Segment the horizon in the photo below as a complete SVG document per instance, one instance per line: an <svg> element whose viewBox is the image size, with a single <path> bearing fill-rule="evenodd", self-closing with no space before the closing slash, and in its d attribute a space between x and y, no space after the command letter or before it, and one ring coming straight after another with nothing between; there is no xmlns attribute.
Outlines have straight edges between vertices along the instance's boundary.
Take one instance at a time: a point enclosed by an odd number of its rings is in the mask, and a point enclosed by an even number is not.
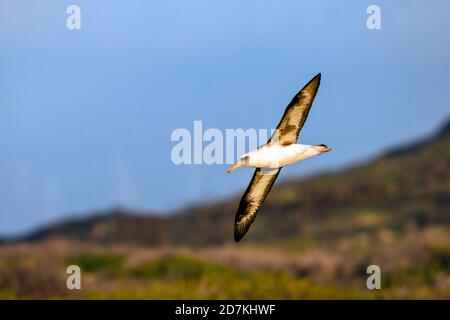
<svg viewBox="0 0 450 320"><path fill-rule="evenodd" d="M325 143L334 149L330 154L286 169L279 182L354 165L371 159L393 147L410 143L434 134L449 119L448 104L450 93L446 87L450 80L450 44L447 40L450 23L445 14L450 8L450 3L441 0L431 7L424 1L399 2L377 1L382 11L382 30L368 30L366 26L368 0L354 5L343 1L312 1L300 4L294 1L251 3L210 3L203 1L177 4L160 1L149 3L138 1L111 5L105 1L76 1L82 11L81 30L66 30L66 7L72 2L46 3L7 0L0 3L0 85L3 89L0 94L0 198L2 205L0 220L0 236L20 234L55 221L119 207L128 208L132 211L165 214L190 206L234 196L246 188L252 170L239 170L233 175L226 174L226 165L175 165L170 160L170 152L175 143L169 137L178 128L192 128L195 120L202 120L205 128L229 129L270 128L276 125L293 95L315 74L322 72L322 83L299 142L315 144Z"/></svg>
<svg viewBox="0 0 450 320"><path fill-rule="evenodd" d="M113 206L98 210L94 209L86 212L70 213L65 214L61 219L47 222L32 227L26 230L12 234L0 234L0 241L13 241L20 239L43 229L66 223L69 223L86 219L100 218L118 214L120 215L150 217L160 217L162 218L176 215L186 210L204 206L223 201L228 201L234 198L239 197L245 188L244 186L243 189L221 197L209 199L206 201L187 204L166 212L143 210L129 208L122 206ZM374 162L381 157L402 148L416 145L429 140L439 138L437 135L450 125L450 115L436 128L431 133L413 140L391 146L380 152L365 159L361 159L353 163L347 164L341 167L315 172L310 175L302 176L296 175L289 177L281 177L274 187L275 188L282 184L294 181L300 181L305 182L310 179L314 179L323 175L338 173L342 171L359 167L368 163Z"/></svg>

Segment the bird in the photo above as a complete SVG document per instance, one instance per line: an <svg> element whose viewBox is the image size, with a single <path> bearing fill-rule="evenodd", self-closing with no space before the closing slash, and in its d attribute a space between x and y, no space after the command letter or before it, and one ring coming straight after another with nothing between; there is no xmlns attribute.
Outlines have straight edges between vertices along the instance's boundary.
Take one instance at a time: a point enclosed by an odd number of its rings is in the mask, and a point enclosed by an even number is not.
<svg viewBox="0 0 450 320"><path fill-rule="evenodd" d="M236 242L239 242L247 232L254 221L281 170L285 166L290 165L305 159L331 151L331 148L324 144L315 145L297 144L299 133L306 121L313 102L321 82L321 72L310 80L293 98L286 108L284 113L274 132L267 143L248 153L242 155L239 160L227 169L228 173L240 167L256 167L251 181L241 199L235 216L234 231L234 238Z"/></svg>

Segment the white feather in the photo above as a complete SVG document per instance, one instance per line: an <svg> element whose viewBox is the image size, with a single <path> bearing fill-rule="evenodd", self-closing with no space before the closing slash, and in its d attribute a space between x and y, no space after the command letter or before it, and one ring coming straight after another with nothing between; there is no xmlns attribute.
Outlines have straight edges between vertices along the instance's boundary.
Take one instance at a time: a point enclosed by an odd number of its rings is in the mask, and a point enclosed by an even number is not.
<svg viewBox="0 0 450 320"><path fill-rule="evenodd" d="M248 157L244 166L248 166L264 168L277 168L292 164L310 157L320 154L312 145L293 144L286 146L275 145L265 146L243 155Z"/></svg>

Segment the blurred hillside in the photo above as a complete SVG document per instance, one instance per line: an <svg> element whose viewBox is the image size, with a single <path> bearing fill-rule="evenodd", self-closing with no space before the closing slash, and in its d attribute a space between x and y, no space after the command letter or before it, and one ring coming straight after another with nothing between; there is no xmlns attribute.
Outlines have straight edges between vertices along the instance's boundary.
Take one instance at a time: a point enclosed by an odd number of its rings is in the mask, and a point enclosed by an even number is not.
<svg viewBox="0 0 450 320"><path fill-rule="evenodd" d="M367 163L338 172L321 175L305 181L294 180L275 185L257 219L243 241L257 243L294 240L305 237L323 240L361 232L373 233L385 229L397 232L412 226L423 228L429 225L450 225L450 120L434 136L403 147L394 149ZM63 238L104 244L129 243L154 246L165 245L210 245L231 242L235 212L240 198L240 194L232 199L197 207L192 207L168 216L140 215L124 210L115 210L86 218L70 220L40 229L18 240L35 241L53 238Z"/></svg>
<svg viewBox="0 0 450 320"><path fill-rule="evenodd" d="M233 222L240 195L232 199L184 210L168 216L140 215L121 210L116 210L81 219L75 219L42 228L23 237L0 243L0 298L58 298L209 299L309 299L438 298L450 300L450 120L434 136L403 147L394 149L365 164L304 180L287 181L274 187L257 219L243 241L236 245L232 239ZM81 291L69 291L66 287L66 267L71 264L80 265L83 274ZM382 289L371 291L366 288L366 267L372 264L380 265L382 275Z"/></svg>

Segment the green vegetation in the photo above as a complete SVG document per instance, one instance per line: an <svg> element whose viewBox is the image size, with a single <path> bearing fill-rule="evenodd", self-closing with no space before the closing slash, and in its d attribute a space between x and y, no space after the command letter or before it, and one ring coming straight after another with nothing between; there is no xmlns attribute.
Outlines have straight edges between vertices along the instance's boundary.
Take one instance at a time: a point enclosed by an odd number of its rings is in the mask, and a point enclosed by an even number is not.
<svg viewBox="0 0 450 320"><path fill-rule="evenodd" d="M213 263L210 263L187 257L179 256L171 256L150 261L145 264L134 269L130 273L131 275L139 278L150 279L183 280L197 280L203 277L210 276L232 277L236 277L241 274L232 268Z"/></svg>
<svg viewBox="0 0 450 320"><path fill-rule="evenodd" d="M58 241L45 242L13 250L0 247L0 299L20 298L157 299L368 299L391 298L450 298L450 229L440 227L428 227L423 229L412 228L406 232L400 233L387 229L377 232L362 231L351 236L343 236L331 243L323 239L312 240L308 237L267 245L235 247L224 246L192 249L167 248L163 250L129 246L125 253L121 247L95 248L85 245L79 247L75 244L68 246L60 245ZM69 291L65 286L65 266L76 263L82 270L82 291ZM371 264L380 264L382 272L382 291L369 291L366 287L366 267ZM368 214L360 222L371 225L379 220ZM44 258L39 252L47 252Z"/></svg>
<svg viewBox="0 0 450 320"><path fill-rule="evenodd" d="M84 253L77 256L70 258L66 261L68 265L77 265L85 272L96 272L101 271L107 269L116 269L120 267L123 261L123 256L118 254L96 253Z"/></svg>
<svg viewBox="0 0 450 320"><path fill-rule="evenodd" d="M322 285L314 285L305 279L296 277L288 272L241 271L229 266L222 265L184 256L173 256L155 259L135 268L130 271L129 276L139 278L138 285L132 285L127 281L122 283L116 288L110 292L100 291L93 291L88 293L88 298L105 299L125 298L132 299L265 299L317 299L325 296L332 299L355 298L367 298L368 296L351 289L344 290L338 286Z"/></svg>
<svg viewBox="0 0 450 320"><path fill-rule="evenodd" d="M27 239L33 242L0 245L0 299L22 298L205 299L382 299L388 298L450 299L450 123L435 138L382 156L361 166L309 179L285 182L275 187L268 197L264 207L244 240L236 245L232 239L232 219L239 199L208 204L165 217L135 216L118 212L103 216L71 222L41 230ZM66 287L66 267L72 263L82 268L82 291L69 291ZM366 288L366 268L372 264L381 266L382 290L371 291Z"/></svg>

